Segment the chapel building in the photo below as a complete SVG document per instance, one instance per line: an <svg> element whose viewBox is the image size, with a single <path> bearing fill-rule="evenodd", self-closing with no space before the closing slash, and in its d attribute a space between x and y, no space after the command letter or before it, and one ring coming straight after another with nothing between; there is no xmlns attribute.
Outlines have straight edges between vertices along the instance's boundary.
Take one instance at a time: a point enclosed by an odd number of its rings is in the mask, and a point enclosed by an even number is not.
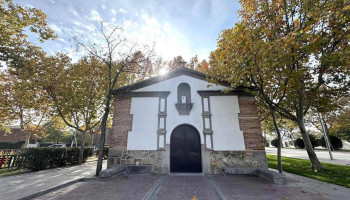
<svg viewBox="0 0 350 200"><path fill-rule="evenodd" d="M220 174L225 167L242 167L267 168L266 156L264 148L261 126L257 111L256 99L243 89L231 89L227 83L212 84L208 82L205 74L186 68L182 68L169 73L114 90L113 94L115 98L112 129L109 138L109 148L108 167L120 165L145 165L150 166L153 173L189 173Z"/></svg>

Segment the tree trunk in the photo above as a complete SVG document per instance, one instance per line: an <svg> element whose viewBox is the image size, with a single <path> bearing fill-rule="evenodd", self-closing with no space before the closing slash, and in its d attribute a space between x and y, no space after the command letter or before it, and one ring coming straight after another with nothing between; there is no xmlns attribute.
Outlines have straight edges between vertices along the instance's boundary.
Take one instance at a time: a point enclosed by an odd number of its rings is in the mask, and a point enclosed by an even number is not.
<svg viewBox="0 0 350 200"><path fill-rule="evenodd" d="M307 132L305 127L303 117L298 116L297 123L299 127L305 146L307 152L312 165L312 169L315 171L317 171L322 168L322 166L318 159L317 155L316 155L314 150Z"/></svg>
<svg viewBox="0 0 350 200"><path fill-rule="evenodd" d="M80 150L79 155L79 164L82 164L83 162L83 155L84 157L83 153L84 155L85 140L85 136L86 132L82 132L82 138Z"/></svg>
<svg viewBox="0 0 350 200"><path fill-rule="evenodd" d="M291 137L294 147L294 149L296 149L295 140L292 132L290 132Z"/></svg>
<svg viewBox="0 0 350 200"><path fill-rule="evenodd" d="M326 123L324 123L326 136L329 142L329 144L331 151L334 151L334 149L331 143L328 134L329 136L329 129ZM323 123L324 121L322 117ZM325 139L326 141L326 138Z"/></svg>
<svg viewBox="0 0 350 200"><path fill-rule="evenodd" d="M25 141L24 148L27 148L30 141L30 138L31 134L30 133L26 131L27 133L26 132L26 137Z"/></svg>
<svg viewBox="0 0 350 200"><path fill-rule="evenodd" d="M105 110L101 123L101 134L99 150L98 160L96 170L96 176L99 176L99 174L102 169L103 158L104 152L105 139L107 124L107 122L110 110L110 104L112 96L110 90L109 93L107 97L107 101L105 106Z"/></svg>
<svg viewBox="0 0 350 200"><path fill-rule="evenodd" d="M91 146L94 146L94 143L93 145L94 141L94 134L91 134Z"/></svg>
<svg viewBox="0 0 350 200"><path fill-rule="evenodd" d="M273 110L271 113L272 115L274 127L278 137L277 155L278 165L278 167L279 173L283 173L282 167L281 154L281 149L282 145L281 136L276 120L275 113Z"/></svg>

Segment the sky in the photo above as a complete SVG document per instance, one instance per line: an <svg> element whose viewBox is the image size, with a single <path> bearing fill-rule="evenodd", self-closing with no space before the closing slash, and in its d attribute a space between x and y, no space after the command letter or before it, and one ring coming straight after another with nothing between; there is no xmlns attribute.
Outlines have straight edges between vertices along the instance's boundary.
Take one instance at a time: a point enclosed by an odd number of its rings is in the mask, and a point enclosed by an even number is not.
<svg viewBox="0 0 350 200"><path fill-rule="evenodd" d="M15 0L14 2L23 6L34 7L42 10L47 16L47 21L50 27L55 31L58 37L55 41L47 41L41 45L35 37L30 36L29 40L43 47L46 52L50 55L60 51L67 52L73 59L77 57L74 48L74 35L92 39L100 20L109 23L121 26L127 31L128 35L141 44L149 44L151 40L155 42L155 53L166 60L169 60L176 56L181 55L187 60L196 55L201 59L207 59L211 51L215 50L217 40L221 31L228 28L232 28L239 19L236 12L241 8L237 0L197 0L129 0Z"/></svg>

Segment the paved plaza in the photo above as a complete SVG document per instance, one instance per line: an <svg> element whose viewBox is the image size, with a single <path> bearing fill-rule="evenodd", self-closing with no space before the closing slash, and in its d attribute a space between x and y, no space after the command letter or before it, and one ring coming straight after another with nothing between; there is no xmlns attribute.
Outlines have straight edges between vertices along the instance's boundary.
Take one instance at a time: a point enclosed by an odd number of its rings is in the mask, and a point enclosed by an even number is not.
<svg viewBox="0 0 350 200"><path fill-rule="evenodd" d="M95 180L78 183L70 186L47 194L36 199L41 200L55 200L70 199L93 200L93 199L104 200L110 199L123 200L192 200L191 199L206 200L242 199L246 200L261 199L272 200L276 199L290 200L294 199L299 200L316 200L328 199L321 195L310 192L300 187L282 186L273 185L255 176L230 175L206 176L182 176L160 175L123 175L103 180Z"/></svg>
<svg viewBox="0 0 350 200"><path fill-rule="evenodd" d="M185 176L173 175L120 175L110 178L98 178L94 177L96 162L91 162L82 165L72 166L33 172L0 178L0 188L1 200L28 199L55 199L59 200L64 199L95 199L102 200L106 199L135 200L144 200L157 199L162 200L191 199L195 196L197 200L244 199L281 199L285 200L298 199L337 199L341 200L346 199L350 196L350 189L340 186L284 172L289 179L288 184L282 186L270 184L264 180L254 176L230 175L202 176L204 175ZM77 182L83 178L85 178L82 182Z"/></svg>
<svg viewBox="0 0 350 200"><path fill-rule="evenodd" d="M332 152L334 159L335 160L330 160L329 152L325 150L315 150L315 152L320 161L329 163L334 164L346 165L350 165L350 152L342 151L334 151ZM282 156L296 158L305 159L309 159L309 158L305 149L296 149L282 148ZM267 147L265 149L267 154L277 155L277 148Z"/></svg>

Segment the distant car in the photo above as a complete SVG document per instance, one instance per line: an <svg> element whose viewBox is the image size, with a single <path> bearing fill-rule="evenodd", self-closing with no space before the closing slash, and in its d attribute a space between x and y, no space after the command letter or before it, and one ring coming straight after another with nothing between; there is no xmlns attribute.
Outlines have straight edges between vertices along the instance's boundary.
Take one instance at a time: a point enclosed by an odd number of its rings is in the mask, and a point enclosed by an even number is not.
<svg viewBox="0 0 350 200"><path fill-rule="evenodd" d="M66 148L66 145L64 144L53 144L47 147L54 148Z"/></svg>

